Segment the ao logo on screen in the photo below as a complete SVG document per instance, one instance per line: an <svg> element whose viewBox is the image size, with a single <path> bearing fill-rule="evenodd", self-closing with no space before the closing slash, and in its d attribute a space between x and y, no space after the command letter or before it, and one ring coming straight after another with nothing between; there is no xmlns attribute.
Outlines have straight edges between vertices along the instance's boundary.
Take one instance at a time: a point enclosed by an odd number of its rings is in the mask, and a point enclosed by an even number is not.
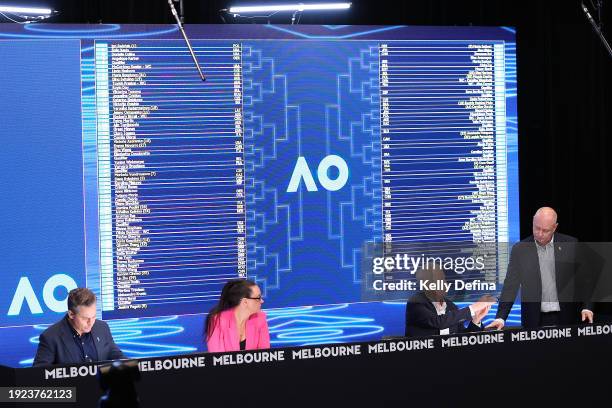
<svg viewBox="0 0 612 408"><path fill-rule="evenodd" d="M21 277L7 313L10 316L16 316L22 314L23 304L26 303L31 314L43 314L42 306L30 281L27 277ZM60 313L67 310L66 298L60 299L55 298L54 290L59 287L64 287L67 292L77 287L75 280L69 276L64 274L57 274L50 277L45 283L42 289L42 296L44 303L51 311Z"/></svg>
<svg viewBox="0 0 612 408"><path fill-rule="evenodd" d="M323 188L329 191L337 191L344 187L348 180L349 174L348 166L344 159L336 155L327 155L319 164L317 170L317 177L319 182ZM289 184L287 188L287 192L296 192L303 179L308 192L318 191L318 189L305 157L301 156L297 160ZM332 179L329 171L333 168L337 169L338 174Z"/></svg>

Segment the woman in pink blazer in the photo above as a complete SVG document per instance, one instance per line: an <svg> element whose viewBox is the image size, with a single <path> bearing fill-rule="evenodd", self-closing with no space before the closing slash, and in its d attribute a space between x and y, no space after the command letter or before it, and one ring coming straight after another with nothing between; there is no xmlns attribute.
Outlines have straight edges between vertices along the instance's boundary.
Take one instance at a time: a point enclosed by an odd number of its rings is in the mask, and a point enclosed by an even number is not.
<svg viewBox="0 0 612 408"><path fill-rule="evenodd" d="M260 310L263 300L260 288L251 280L231 280L223 288L219 302L209 313L206 320L206 341L209 352L220 352L262 349L270 348L270 337L265 313Z"/></svg>

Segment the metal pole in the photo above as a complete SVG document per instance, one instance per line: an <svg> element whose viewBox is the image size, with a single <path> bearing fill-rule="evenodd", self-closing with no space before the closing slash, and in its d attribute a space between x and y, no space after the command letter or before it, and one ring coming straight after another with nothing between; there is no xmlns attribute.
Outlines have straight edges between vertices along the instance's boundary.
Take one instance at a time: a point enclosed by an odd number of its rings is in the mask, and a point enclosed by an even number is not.
<svg viewBox="0 0 612 408"><path fill-rule="evenodd" d="M588 9L584 4L585 3L581 3L581 7L583 10L587 18L591 24L594 30L600 38L601 41L604 46L611 57L612 57L612 49L606 39L601 30L599 25L595 22Z"/></svg>
<svg viewBox="0 0 612 408"><path fill-rule="evenodd" d="M185 23L184 18L185 15L184 10L184 4L183 0L179 0L179 15L181 23L183 24Z"/></svg>
<svg viewBox="0 0 612 408"><path fill-rule="evenodd" d="M201 69L194 51L188 38L184 30L183 25L180 19L175 7L174 8L173 0L168 0L169 5L172 13L176 21L180 31L186 43L188 48L196 67L202 81L206 81L206 78L203 73Z"/></svg>

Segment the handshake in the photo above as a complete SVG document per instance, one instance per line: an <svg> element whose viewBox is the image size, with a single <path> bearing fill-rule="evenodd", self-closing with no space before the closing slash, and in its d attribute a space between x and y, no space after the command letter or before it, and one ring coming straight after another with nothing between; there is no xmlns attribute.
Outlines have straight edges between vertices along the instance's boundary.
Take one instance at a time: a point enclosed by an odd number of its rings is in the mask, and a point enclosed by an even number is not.
<svg viewBox="0 0 612 408"><path fill-rule="evenodd" d="M488 313L493 304L497 302L496 298L489 295L482 296L478 301L469 305L469 307L473 315L472 322L479 326L482 320Z"/></svg>

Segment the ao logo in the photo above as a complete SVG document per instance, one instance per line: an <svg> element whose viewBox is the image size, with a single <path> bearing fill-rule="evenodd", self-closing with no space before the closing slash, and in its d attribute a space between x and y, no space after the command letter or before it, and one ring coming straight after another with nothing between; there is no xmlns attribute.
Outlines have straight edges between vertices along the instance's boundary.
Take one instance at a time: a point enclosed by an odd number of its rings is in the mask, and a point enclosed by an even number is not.
<svg viewBox="0 0 612 408"><path fill-rule="evenodd" d="M43 314L42 308L28 277L21 277L8 311L8 316L15 316L20 314L24 301L26 302L32 314ZM50 277L44 285L42 293L44 302L49 309L55 312L65 312L67 309L66 298L59 300L54 297L54 290L58 287L64 287L69 291L77 287L77 283L70 276L63 274L57 274Z"/></svg>
<svg viewBox="0 0 612 408"><path fill-rule="evenodd" d="M342 189L348 180L349 174L348 166L344 159L336 155L328 155L320 161L317 171L317 177L322 187L329 191L336 191ZM301 156L297 160L289 184L287 188L287 192L296 192L303 178L307 191L318 191L318 189L305 157ZM337 168L338 174L336 178L332 180L328 173L329 169L333 167Z"/></svg>

